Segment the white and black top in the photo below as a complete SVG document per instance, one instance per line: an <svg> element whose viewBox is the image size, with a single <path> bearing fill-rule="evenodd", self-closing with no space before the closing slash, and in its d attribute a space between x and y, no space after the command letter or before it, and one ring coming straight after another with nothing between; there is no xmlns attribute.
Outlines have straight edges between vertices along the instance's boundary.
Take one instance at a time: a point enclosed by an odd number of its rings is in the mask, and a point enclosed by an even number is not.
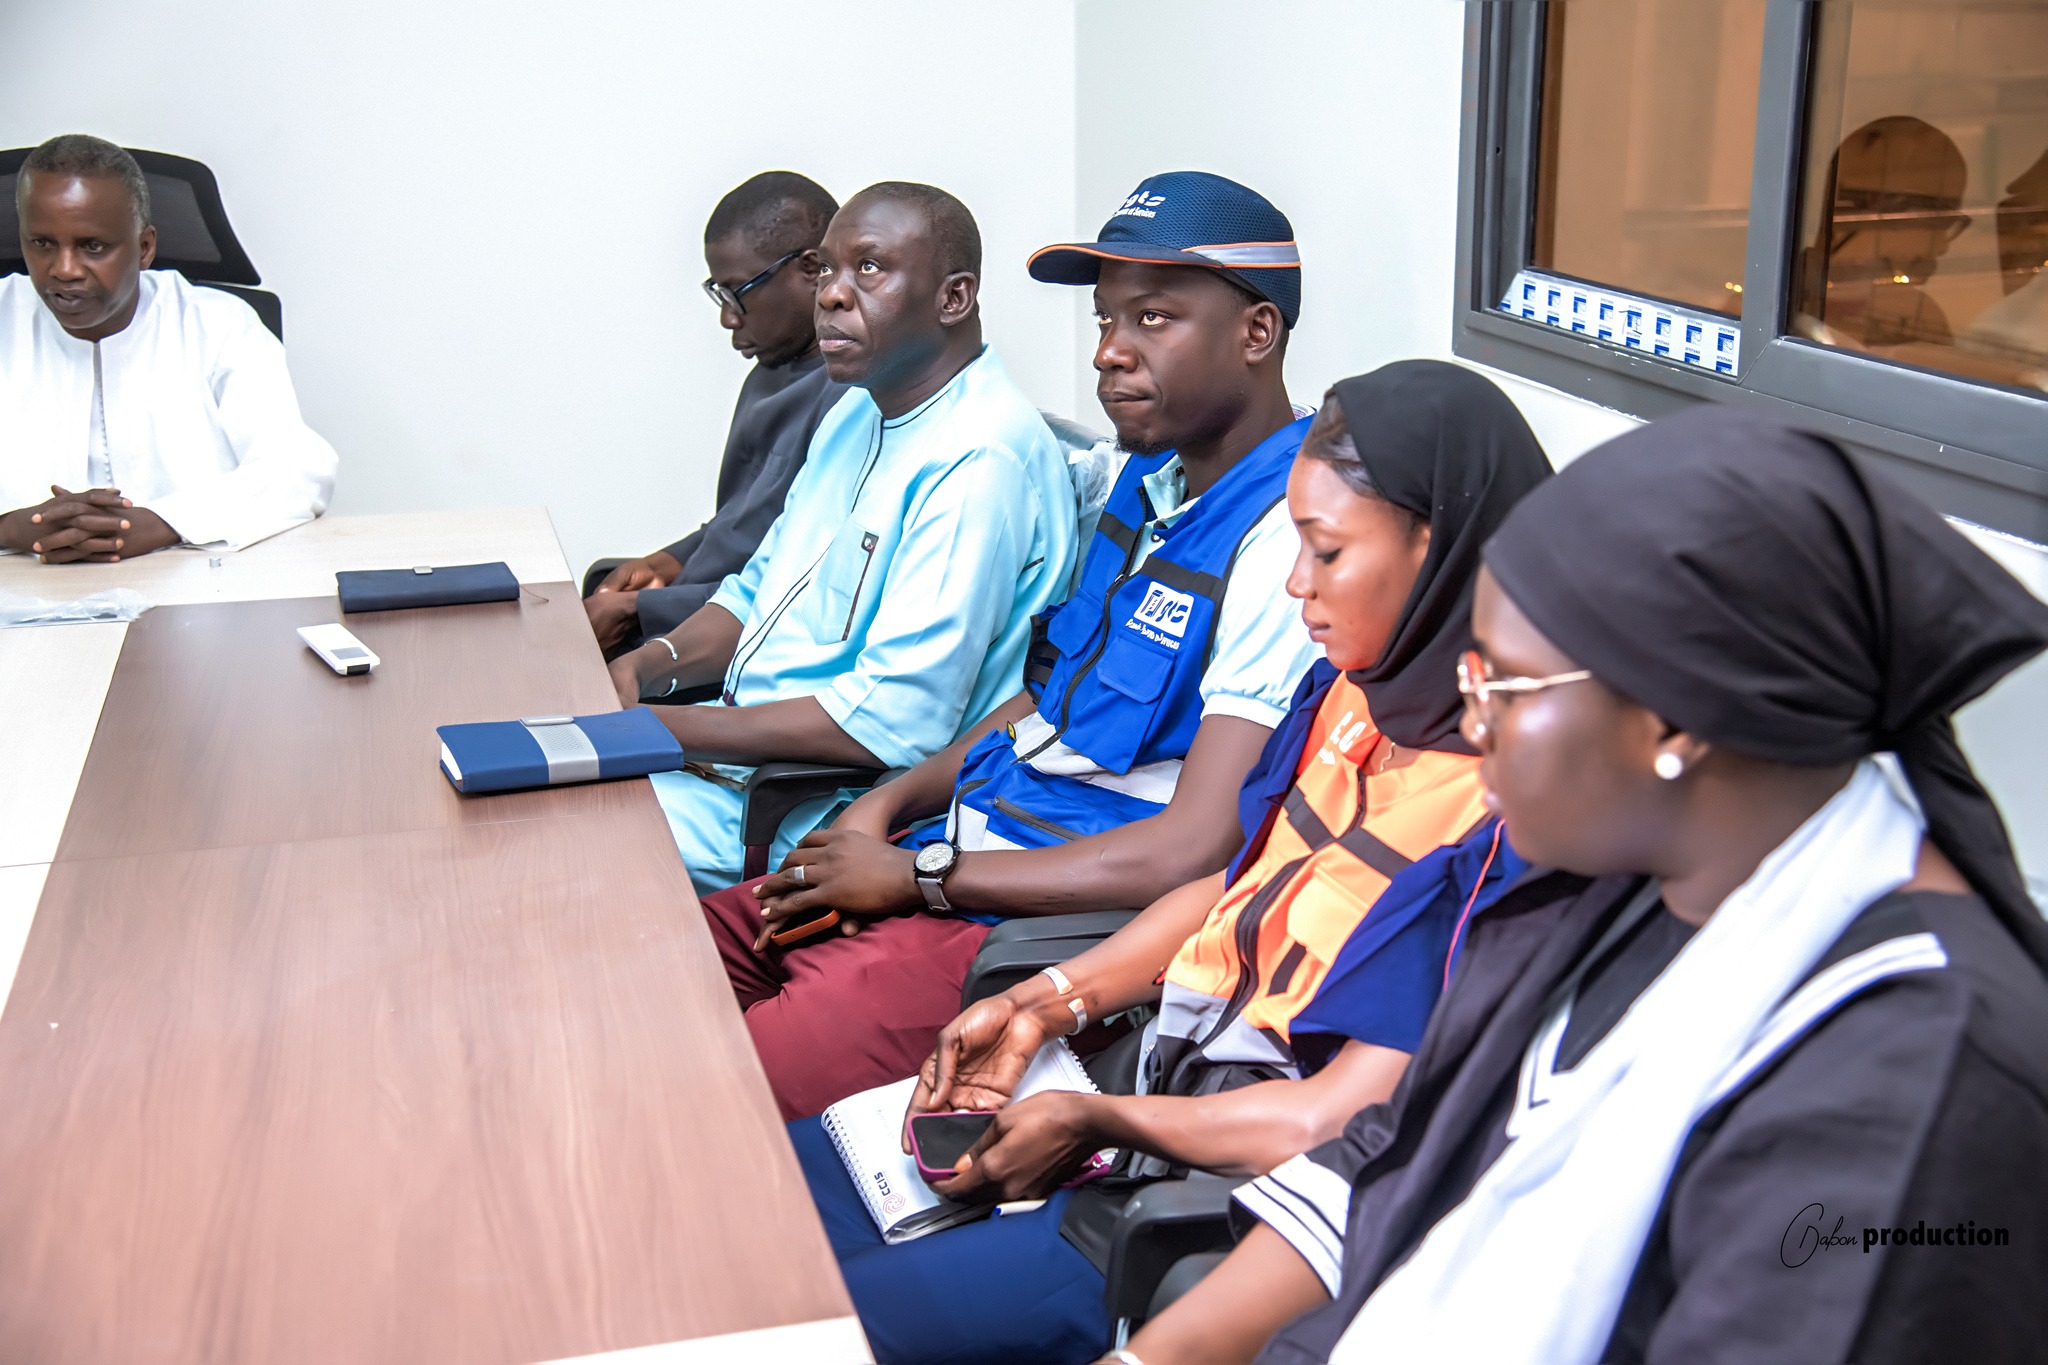
<svg viewBox="0 0 2048 1365"><path fill-rule="evenodd" d="M1814 1020L1692 1127L1601 1360L1851 1361L2048 1360L2048 992L2048 980L1977 897L1895 892L1867 907L1814 969L1813 977L1856 960L1899 967L1867 971L1862 988ZM1618 937L1609 932L1644 889L1641 880L1536 874L1474 923L1455 977L1394 1100L1361 1112L1340 1138L1241 1189L1239 1215L1272 1225L1321 1273L1335 1300L1283 1329L1259 1359L1272 1365L1326 1360L1363 1302L1509 1146L1517 1105L1541 1102L1542 1078L1527 1067L1533 1055L1556 1072L1569 1072L1601 1041L1686 944L1693 931L1658 906ZM1560 984L1580 981L1552 1053L1534 1048Z"/></svg>
<svg viewBox="0 0 2048 1365"><path fill-rule="evenodd" d="M174 271L141 271L135 313L125 328L95 343L65 332L26 276L0 277L0 513L47 501L52 484L75 490L116 486L136 506L151 509L189 544L238 550L321 515L332 497L338 462L334 448L307 425L300 409L282 345L244 301L218 289L192 284Z"/></svg>

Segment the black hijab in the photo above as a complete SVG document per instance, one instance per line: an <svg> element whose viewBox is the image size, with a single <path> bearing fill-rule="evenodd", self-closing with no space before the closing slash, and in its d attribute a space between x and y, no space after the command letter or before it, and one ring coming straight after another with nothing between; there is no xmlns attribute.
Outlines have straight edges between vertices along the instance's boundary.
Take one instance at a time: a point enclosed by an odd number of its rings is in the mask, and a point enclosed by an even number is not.
<svg viewBox="0 0 2048 1365"><path fill-rule="evenodd" d="M1716 405L1703 405L1630 432L1590 452L1524 503L1487 547L1485 561L1509 597L1554 644L1616 690L1712 743L1765 759L1812 767L1844 763L1873 752L1897 751L1925 811L1930 837L2036 958L2048 966L2048 928L2027 896L2003 822L1954 738L1951 715L2048 645L2048 607L1924 504L1859 466L1831 442L1764 417Z"/></svg>
<svg viewBox="0 0 2048 1365"><path fill-rule="evenodd" d="M1396 629L1376 663L1349 675L1367 696L1373 724L1403 747L1473 754L1458 731L1463 705L1455 686L1456 657L1471 645L1470 609L1483 546L1522 497L1550 475L1550 464L1518 409L1497 386L1473 371L1440 361L1416 360L1395 363L1334 385L1336 399L1365 468L1382 497L1429 521L1431 541Z"/></svg>

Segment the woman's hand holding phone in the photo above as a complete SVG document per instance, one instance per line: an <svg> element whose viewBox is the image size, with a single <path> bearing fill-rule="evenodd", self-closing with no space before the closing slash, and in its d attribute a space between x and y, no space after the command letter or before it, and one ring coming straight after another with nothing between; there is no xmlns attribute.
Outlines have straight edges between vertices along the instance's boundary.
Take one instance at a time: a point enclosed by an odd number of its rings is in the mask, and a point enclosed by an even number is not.
<svg viewBox="0 0 2048 1365"><path fill-rule="evenodd" d="M964 1158L967 1164L961 1174L950 1180L929 1182L936 1193L961 1202L999 1202L1047 1198L1082 1169L1087 1160L1105 1144L1093 1116L1102 1096L1066 1091L1045 1091L1001 1110Z"/></svg>
<svg viewBox="0 0 2048 1365"><path fill-rule="evenodd" d="M965 1158L993 1121L995 1114L988 1112L953 1111L911 1115L907 1122L908 1135L919 1174L928 1184L949 1180L966 1169Z"/></svg>
<svg viewBox="0 0 2048 1365"><path fill-rule="evenodd" d="M1015 999L1015 989L974 1003L943 1029L932 1054L924 1061L909 1107L909 1115L952 1110L998 1110L1008 1103L1029 1064L1050 1035L1046 1027ZM906 1131L903 1151L911 1151Z"/></svg>

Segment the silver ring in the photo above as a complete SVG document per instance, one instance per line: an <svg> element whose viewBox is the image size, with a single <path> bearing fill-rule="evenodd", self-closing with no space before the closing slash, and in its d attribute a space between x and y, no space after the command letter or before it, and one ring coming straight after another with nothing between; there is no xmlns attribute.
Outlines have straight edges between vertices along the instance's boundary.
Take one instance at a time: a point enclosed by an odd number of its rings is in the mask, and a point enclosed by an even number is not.
<svg viewBox="0 0 2048 1365"><path fill-rule="evenodd" d="M807 884L805 865L799 864L793 866L790 874L793 881L799 884Z"/></svg>

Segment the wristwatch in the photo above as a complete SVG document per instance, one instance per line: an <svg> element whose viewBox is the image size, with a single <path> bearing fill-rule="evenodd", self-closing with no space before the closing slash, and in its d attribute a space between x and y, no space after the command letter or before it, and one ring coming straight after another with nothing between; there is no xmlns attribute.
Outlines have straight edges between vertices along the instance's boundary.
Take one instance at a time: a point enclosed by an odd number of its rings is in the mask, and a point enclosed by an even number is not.
<svg viewBox="0 0 2048 1365"><path fill-rule="evenodd" d="M942 884L957 864L960 851L956 845L946 840L942 839L921 847L914 858L916 881L929 909L941 913L950 913L953 908L944 894Z"/></svg>

